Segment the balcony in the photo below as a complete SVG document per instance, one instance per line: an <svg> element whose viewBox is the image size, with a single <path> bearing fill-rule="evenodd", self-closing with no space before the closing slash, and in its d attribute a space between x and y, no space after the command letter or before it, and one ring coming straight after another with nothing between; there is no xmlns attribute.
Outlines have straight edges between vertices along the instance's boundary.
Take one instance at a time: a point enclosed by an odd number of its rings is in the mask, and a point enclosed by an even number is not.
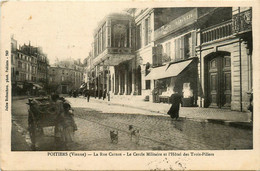
<svg viewBox="0 0 260 171"><path fill-rule="evenodd" d="M246 32L252 31L252 9L248 9L248 10L241 12L238 13L233 15L233 21L232 19L233 27L233 33L236 34L242 34Z"/></svg>
<svg viewBox="0 0 260 171"><path fill-rule="evenodd" d="M201 37L202 35L201 43L207 43L223 39L228 37L232 35L232 20L228 20L228 21L221 23L217 25L212 26L203 30L202 29Z"/></svg>

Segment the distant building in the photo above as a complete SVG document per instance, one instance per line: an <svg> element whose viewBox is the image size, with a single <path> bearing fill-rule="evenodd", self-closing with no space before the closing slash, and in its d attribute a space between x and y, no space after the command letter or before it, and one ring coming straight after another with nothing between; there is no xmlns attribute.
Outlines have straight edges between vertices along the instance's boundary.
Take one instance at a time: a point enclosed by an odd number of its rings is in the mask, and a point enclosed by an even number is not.
<svg viewBox="0 0 260 171"><path fill-rule="evenodd" d="M72 90L78 90L84 81L83 80L84 67L83 66L80 61L66 60L57 62L52 66L48 69L49 82L48 91L53 92L61 93L62 94L66 94L70 92Z"/></svg>
<svg viewBox="0 0 260 171"><path fill-rule="evenodd" d="M92 53L90 52L87 58L85 58L83 63L84 69L83 79L84 83L88 84L87 85L87 88L90 89L92 87L94 87L93 82L93 77L91 76L92 72L91 73L91 68L93 61Z"/></svg>
<svg viewBox="0 0 260 171"><path fill-rule="evenodd" d="M40 47L36 47L29 45L31 44L27 45L19 46L19 49L17 49L17 42L12 36L11 41L11 47L12 51L11 57L12 65L11 74L13 95L26 94L37 94L38 90L41 89L47 85L47 68L49 64L47 56L42 51Z"/></svg>

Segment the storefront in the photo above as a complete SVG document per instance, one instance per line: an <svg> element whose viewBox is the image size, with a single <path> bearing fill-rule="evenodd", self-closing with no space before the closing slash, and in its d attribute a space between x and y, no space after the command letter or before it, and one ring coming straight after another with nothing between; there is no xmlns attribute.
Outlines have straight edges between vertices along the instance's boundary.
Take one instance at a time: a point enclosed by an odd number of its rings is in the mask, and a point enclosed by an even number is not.
<svg viewBox="0 0 260 171"><path fill-rule="evenodd" d="M152 90L153 101L156 102L162 102L169 103L169 97L175 92L182 94L183 98L183 106L195 106L196 104L197 92L197 58L193 58L186 60L168 64L160 67L154 68L151 71L146 77L145 79L148 80L152 80L154 84L154 90Z"/></svg>

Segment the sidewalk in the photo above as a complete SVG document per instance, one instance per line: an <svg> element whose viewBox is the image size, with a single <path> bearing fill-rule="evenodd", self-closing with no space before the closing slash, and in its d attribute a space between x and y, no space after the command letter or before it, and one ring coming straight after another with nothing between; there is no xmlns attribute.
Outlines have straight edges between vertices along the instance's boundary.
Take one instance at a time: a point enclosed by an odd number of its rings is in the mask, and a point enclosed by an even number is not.
<svg viewBox="0 0 260 171"><path fill-rule="evenodd" d="M248 128L250 129L252 128L252 124L250 121L251 113L249 112L244 112L232 111L228 109L205 108L195 107L181 107L180 110L180 118L192 119L193 120L198 120L215 123L227 125L244 128ZM171 105L170 104L162 103L155 103L143 101L144 100L139 97L129 96L120 96L118 97L114 96L109 101L106 99L104 100L96 98L91 97L90 101L96 101L100 103L106 103L112 105L116 105L130 107L134 108L148 111L159 114L166 115Z"/></svg>

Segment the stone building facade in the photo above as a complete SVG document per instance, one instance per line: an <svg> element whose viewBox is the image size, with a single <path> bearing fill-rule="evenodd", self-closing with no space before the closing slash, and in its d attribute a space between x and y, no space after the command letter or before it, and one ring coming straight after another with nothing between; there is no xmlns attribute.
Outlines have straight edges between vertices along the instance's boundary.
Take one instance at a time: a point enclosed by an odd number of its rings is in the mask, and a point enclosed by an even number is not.
<svg viewBox="0 0 260 171"><path fill-rule="evenodd" d="M130 95L139 96L146 100L157 102L167 102L174 89L182 94L188 101L186 105L191 106L222 108L228 108L232 110L246 111L249 102L248 95L252 88L252 15L251 8L213 7L206 8L189 7L185 8L160 8L128 9L127 12L110 14L104 19L94 33L94 37L92 63L88 69L92 87L98 95L102 94L107 89L110 95L123 96L129 96Z"/></svg>
<svg viewBox="0 0 260 171"><path fill-rule="evenodd" d="M215 10L213 15L207 17L207 21L215 21L215 23L207 23L209 27L205 27L200 30L200 37L199 41L200 46L197 47L197 53L200 60L198 68L201 91L198 104L202 107L230 108L232 110L246 111L249 103L249 94L252 90L252 47L252 8L239 8L224 8ZM220 16L223 16L218 20L215 19Z"/></svg>
<svg viewBox="0 0 260 171"><path fill-rule="evenodd" d="M47 85L47 67L49 66L49 62L46 54L43 53L40 47L36 47L29 45L31 44L27 45L20 46L17 49L17 42L12 36L11 41L11 67L12 65L11 73L12 89L13 95L26 94L24 93L31 94L37 94L38 90L41 89Z"/></svg>

